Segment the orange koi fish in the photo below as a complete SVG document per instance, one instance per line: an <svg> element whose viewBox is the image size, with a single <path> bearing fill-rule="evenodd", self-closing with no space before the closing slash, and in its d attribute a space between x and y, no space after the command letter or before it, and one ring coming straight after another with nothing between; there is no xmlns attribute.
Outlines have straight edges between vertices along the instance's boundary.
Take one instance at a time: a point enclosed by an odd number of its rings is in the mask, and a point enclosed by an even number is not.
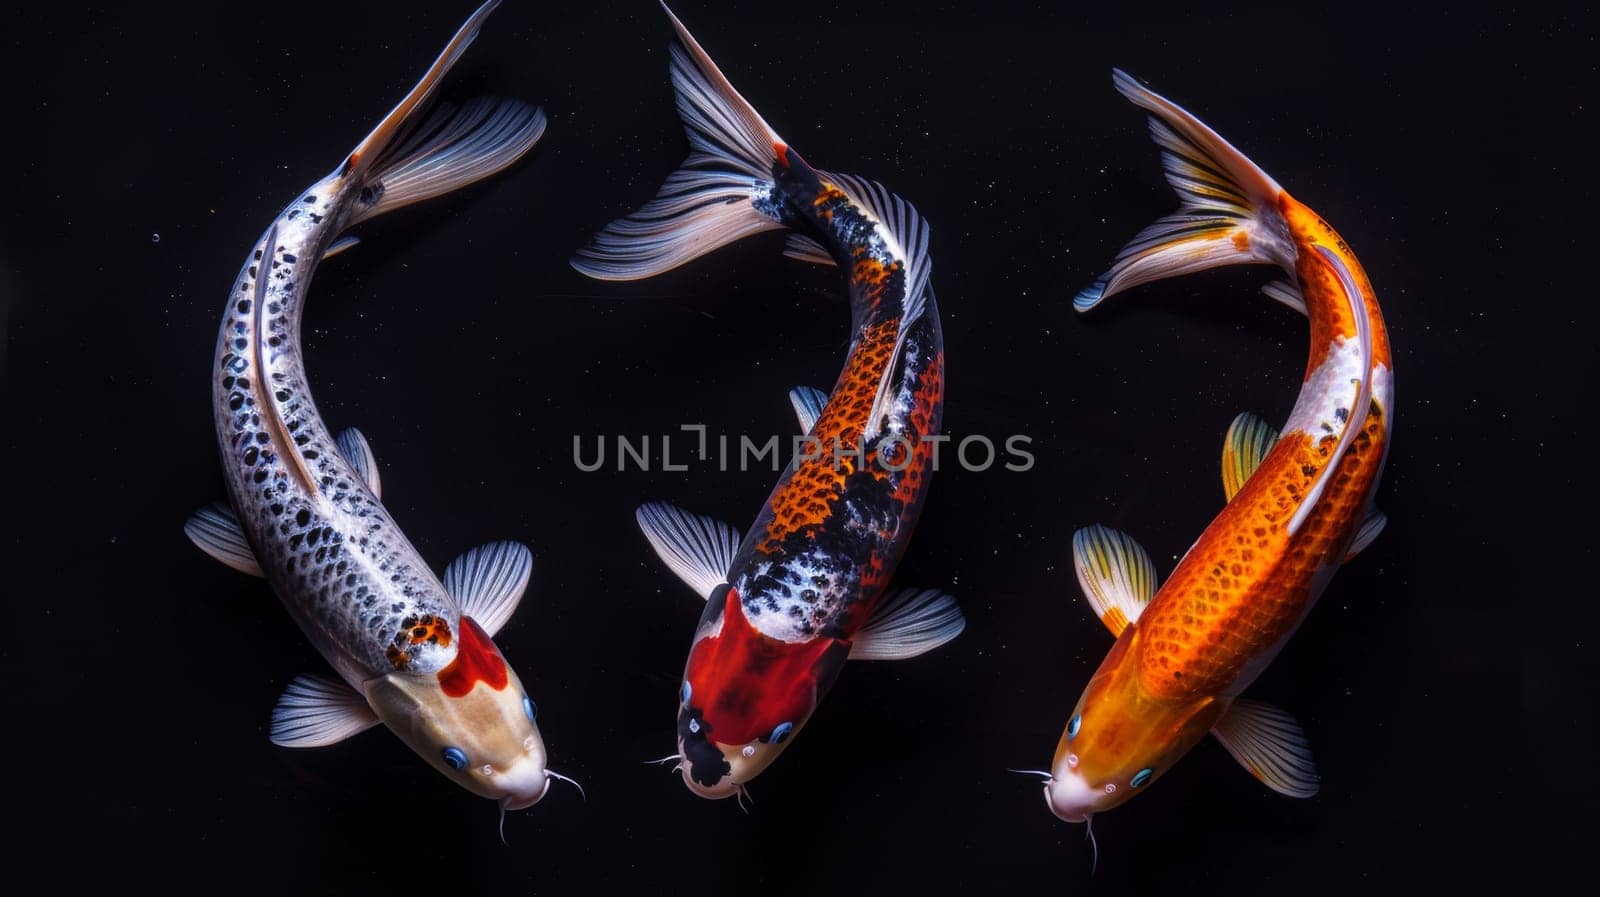
<svg viewBox="0 0 1600 897"><path fill-rule="evenodd" d="M1147 789L1210 731L1250 773L1279 793L1303 798L1318 792L1318 778L1307 740L1295 720L1279 709L1239 697L1283 647L1342 564L1373 541L1386 521L1371 503L1385 460L1392 427L1392 364L1389 341L1372 285L1347 243L1329 225L1199 119L1117 70L1114 85L1128 100L1149 111L1152 136L1162 150L1166 177L1182 198L1180 210L1148 227L1121 251L1107 275L1074 298L1075 309L1087 311L1109 296L1142 283L1229 264L1275 263L1294 279L1264 287L1265 294L1308 315L1311 352L1300 396L1280 434L1251 414L1236 417L1226 436L1221 469L1228 502L1159 589L1152 560L1130 537L1098 525L1081 530L1073 538L1077 577L1089 602L1117 640L1084 691L1060 739L1044 792L1049 808L1062 820L1081 823Z"/></svg>

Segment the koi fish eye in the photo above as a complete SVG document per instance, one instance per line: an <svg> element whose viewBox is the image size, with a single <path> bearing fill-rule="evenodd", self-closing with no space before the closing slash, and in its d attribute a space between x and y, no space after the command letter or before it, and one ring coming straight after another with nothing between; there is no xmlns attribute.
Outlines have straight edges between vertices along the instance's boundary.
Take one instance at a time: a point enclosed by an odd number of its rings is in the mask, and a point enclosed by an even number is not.
<svg viewBox="0 0 1600 897"><path fill-rule="evenodd" d="M773 744L781 743L788 736L793 729L793 724L790 722L783 722L774 727L768 739Z"/></svg>
<svg viewBox="0 0 1600 897"><path fill-rule="evenodd" d="M680 689L680 702L686 705L689 703L692 693L692 688L688 680L684 680Z"/></svg>
<svg viewBox="0 0 1600 897"><path fill-rule="evenodd" d="M1137 772L1132 778L1130 782L1130 787L1137 788L1149 781L1153 774L1153 768L1146 767Z"/></svg>
<svg viewBox="0 0 1600 897"><path fill-rule="evenodd" d="M1068 739L1075 738L1081 727L1082 719L1082 715L1078 714L1071 718L1068 724L1066 732Z"/></svg>
<svg viewBox="0 0 1600 897"><path fill-rule="evenodd" d="M522 706L525 713L530 722L536 722L538 710L537 706L528 696L524 695L522 699Z"/></svg>
<svg viewBox="0 0 1600 897"><path fill-rule="evenodd" d="M452 746L443 748L442 755L445 763L453 769L458 770L464 769L468 764L468 758L465 752L457 747Z"/></svg>

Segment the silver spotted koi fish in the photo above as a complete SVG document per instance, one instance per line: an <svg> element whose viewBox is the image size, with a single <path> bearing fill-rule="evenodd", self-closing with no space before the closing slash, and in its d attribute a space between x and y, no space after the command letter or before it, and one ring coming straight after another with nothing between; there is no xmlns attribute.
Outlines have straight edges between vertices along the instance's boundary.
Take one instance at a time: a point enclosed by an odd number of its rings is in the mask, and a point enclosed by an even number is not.
<svg viewBox="0 0 1600 897"><path fill-rule="evenodd" d="M255 244L228 297L218 339L213 378L213 403L218 443L232 505L201 510L184 528L199 548L235 569L266 578L303 631L340 677L300 676L290 684L272 713L270 738L281 746L314 747L332 744L381 722L450 780L511 810L533 805L552 784L534 704L491 638L514 613L529 580L533 561L527 547L506 541L473 549L451 564L440 581L382 505L378 467L365 437L353 428L334 436L317 410L308 386L299 339L305 299L318 262L353 245L344 230L384 213L461 188L505 169L531 149L546 128L543 112L519 101L487 99L425 113L439 83L473 41L499 0L492 0L469 17L417 85L336 168L289 204Z"/></svg>

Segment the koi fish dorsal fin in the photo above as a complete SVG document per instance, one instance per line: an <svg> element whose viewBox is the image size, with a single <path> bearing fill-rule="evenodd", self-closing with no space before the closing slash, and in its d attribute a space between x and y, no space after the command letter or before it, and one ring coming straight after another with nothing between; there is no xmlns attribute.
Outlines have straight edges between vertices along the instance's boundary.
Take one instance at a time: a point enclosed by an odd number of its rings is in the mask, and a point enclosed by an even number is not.
<svg viewBox="0 0 1600 897"><path fill-rule="evenodd" d="M1119 252L1109 271L1073 299L1075 310L1088 311L1107 297L1141 284L1230 264L1273 263L1292 272L1295 252L1283 234L1285 226L1275 203L1283 190L1269 175L1187 110L1148 89L1122 70L1114 70L1114 87L1132 102L1150 112L1150 134L1161 149L1166 178L1181 198L1180 210L1147 227Z"/></svg>
<svg viewBox="0 0 1600 897"><path fill-rule="evenodd" d="M212 558L235 570L261 578L264 574L247 541L238 519L232 510L223 504L217 503L197 511L184 523L184 532L195 545Z"/></svg>
<svg viewBox="0 0 1600 897"><path fill-rule="evenodd" d="M864 435L869 440L880 433L894 397L894 375L909 329L922 317L931 296L931 258L929 254L930 227L912 204L877 182L851 175L818 172L826 179L834 183L878 221L890 244L890 251L904 263L905 293L903 297L894 351L884 368Z"/></svg>
<svg viewBox="0 0 1600 897"><path fill-rule="evenodd" d="M1261 702L1241 699L1235 701L1212 730L1220 743L1246 770L1273 790L1291 797L1305 798L1315 795L1321 786L1308 740L1298 723L1286 711Z"/></svg>
<svg viewBox="0 0 1600 897"><path fill-rule="evenodd" d="M802 434L809 434L822 414L828 398L827 394L815 388L803 386L792 389L788 395L798 420Z"/></svg>
<svg viewBox="0 0 1600 897"><path fill-rule="evenodd" d="M694 514L666 503L654 502L640 506L636 512L637 522L650 544L664 563L704 599L708 599L717 588L726 582L740 541L737 533L731 525L703 515Z"/></svg>
<svg viewBox="0 0 1600 897"><path fill-rule="evenodd" d="M938 590L907 588L885 598L853 638L849 660L896 660L913 658L943 645L954 639L965 629L965 619L954 598Z"/></svg>
<svg viewBox="0 0 1600 897"><path fill-rule="evenodd" d="M531 552L522 544L510 541L499 541L469 549L448 566L442 579L445 589L457 602L463 615L472 617L490 638L498 633L514 614L525 592L530 579L533 564Z"/></svg>
<svg viewBox="0 0 1600 897"><path fill-rule="evenodd" d="M757 200L770 198L774 165L786 143L739 93L677 17L663 4L680 41L671 48L671 79L692 151L683 165L666 179L655 198L627 217L610 223L570 260L573 267L584 275L603 280L637 280L660 274L745 237L784 226L771 209L758 206Z"/></svg>
<svg viewBox="0 0 1600 897"><path fill-rule="evenodd" d="M1128 625L1137 620L1156 592L1158 581L1154 565L1147 553L1135 540L1121 532L1097 524L1079 530L1073 537L1074 566L1079 583L1090 606L1115 637L1119 636Z"/></svg>
<svg viewBox="0 0 1600 897"><path fill-rule="evenodd" d="M342 681L319 675L303 675L295 678L280 697L271 714L269 738L276 745L295 748L313 748L331 745L374 726L380 721L363 697Z"/></svg>
<svg viewBox="0 0 1600 897"><path fill-rule="evenodd" d="M1221 468L1226 500L1231 501L1258 467L1278 439L1278 431L1257 415L1246 412L1238 415L1231 424L1225 437Z"/></svg>
<svg viewBox="0 0 1600 897"><path fill-rule="evenodd" d="M381 481L375 456L363 433L352 426L344 430L337 436L336 441L340 453L352 466L376 499L382 500Z"/></svg>

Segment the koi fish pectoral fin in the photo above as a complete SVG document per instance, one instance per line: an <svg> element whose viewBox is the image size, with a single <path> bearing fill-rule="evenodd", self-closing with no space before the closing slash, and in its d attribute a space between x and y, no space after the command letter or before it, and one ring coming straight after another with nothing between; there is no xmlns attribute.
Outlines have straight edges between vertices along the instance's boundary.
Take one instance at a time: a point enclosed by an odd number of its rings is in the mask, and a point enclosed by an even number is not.
<svg viewBox="0 0 1600 897"><path fill-rule="evenodd" d="M1266 703L1247 700L1236 700L1211 731L1234 759L1259 780L1273 790L1288 796L1303 798L1315 795L1320 788L1320 781L1307 738L1298 723L1287 712Z"/></svg>
<svg viewBox="0 0 1600 897"><path fill-rule="evenodd" d="M938 590L908 588L900 590L883 601L853 638L849 656L850 660L896 660L913 658L943 645L954 639L965 629L965 619L954 598Z"/></svg>
<svg viewBox="0 0 1600 897"><path fill-rule="evenodd" d="M1079 583L1090 606L1115 637L1119 636L1126 627L1137 620L1157 591L1158 580L1154 565L1148 554L1135 540L1121 532L1096 524L1079 530L1073 540L1074 566Z"/></svg>
<svg viewBox="0 0 1600 897"><path fill-rule="evenodd" d="M276 745L295 748L312 748L332 745L378 724L379 720L363 697L342 681L319 675L303 675L295 678L280 697L272 712L269 739Z"/></svg>
<svg viewBox="0 0 1600 897"><path fill-rule="evenodd" d="M212 558L240 572L259 577L264 574L248 543L237 518L232 510L220 502L197 511L184 525L184 532L193 543Z"/></svg>
<svg viewBox="0 0 1600 897"><path fill-rule="evenodd" d="M382 501L381 482L375 457L364 435L357 429L353 427L344 430L335 438L341 455L349 462L375 497Z"/></svg>
<svg viewBox="0 0 1600 897"><path fill-rule="evenodd" d="M726 582L740 541L738 533L730 524L705 516L692 513L667 503L653 502L640 506L635 513L638 524L658 556L675 574L705 599L709 599L715 590Z"/></svg>
<svg viewBox="0 0 1600 897"><path fill-rule="evenodd" d="M491 638L509 621L521 601L530 579L533 563L531 553L527 547L517 542L500 541L469 549L448 566L443 577L444 588L457 601L463 615L472 617Z"/></svg>
<svg viewBox="0 0 1600 897"><path fill-rule="evenodd" d="M1279 432L1259 416L1246 412L1235 417L1226 434L1222 456L1221 469L1226 499L1231 502L1279 439Z"/></svg>
<svg viewBox="0 0 1600 897"><path fill-rule="evenodd" d="M790 390L789 397L803 434L809 434L820 417L828 399L827 393L811 387L801 386Z"/></svg>

